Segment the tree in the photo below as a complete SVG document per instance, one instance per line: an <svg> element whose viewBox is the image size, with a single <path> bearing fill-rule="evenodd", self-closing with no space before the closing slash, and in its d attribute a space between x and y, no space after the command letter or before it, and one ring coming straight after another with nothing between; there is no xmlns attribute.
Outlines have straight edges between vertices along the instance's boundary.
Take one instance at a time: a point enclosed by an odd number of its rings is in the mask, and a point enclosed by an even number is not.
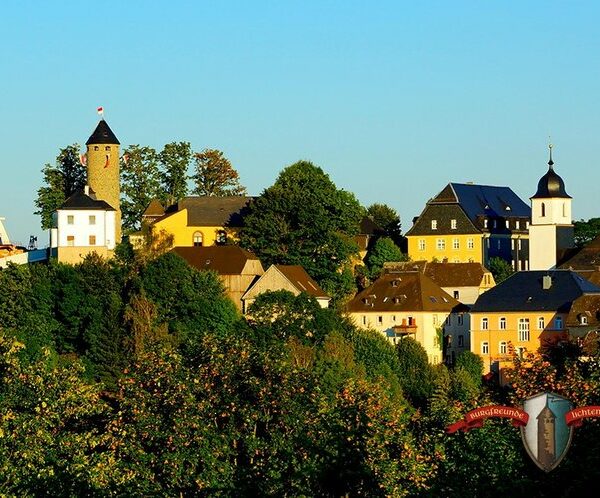
<svg viewBox="0 0 600 498"><path fill-rule="evenodd" d="M457 358L455 364L455 369L463 368L471 378L474 384L478 389L481 385L484 365L483 364L483 359L478 355L470 351L465 350L460 353Z"/></svg>
<svg viewBox="0 0 600 498"><path fill-rule="evenodd" d="M396 347L396 350L399 362L399 368L398 375L405 394L416 406L424 406L434 390L434 373L431 366L428 361L427 353L421 344L408 336L399 341Z"/></svg>
<svg viewBox="0 0 600 498"><path fill-rule="evenodd" d="M160 175L161 186L162 190L160 199L165 206L169 206L177 202L188 194L188 171L192 156L192 150L189 142L172 142L165 145L163 149L158 155L159 162L161 168Z"/></svg>
<svg viewBox="0 0 600 498"><path fill-rule="evenodd" d="M494 277L496 284L498 284L505 280L514 273L514 270L510 264L503 259L499 257L492 257L489 261L488 268Z"/></svg>
<svg viewBox="0 0 600 498"><path fill-rule="evenodd" d="M139 230L141 226L141 216L152 199L161 197L160 178L157 153L153 148L145 146L131 145L124 151L121 163L121 190L122 194L121 205L123 227L129 231Z"/></svg>
<svg viewBox="0 0 600 498"><path fill-rule="evenodd" d="M38 209L35 213L41 215L41 225L43 230L51 228L53 224L52 217L53 213L60 207L69 196L79 190L83 190L86 183L86 168L80 163L79 148L79 144L73 144L61 149L56 159L55 165L46 164L42 170L45 185L38 189L38 195L35 204Z"/></svg>
<svg viewBox="0 0 600 498"><path fill-rule="evenodd" d="M401 221L399 216L394 209L385 204L379 203L374 203L367 208L367 215L385 231L386 236L391 238L397 245L401 245L403 239L401 231Z"/></svg>
<svg viewBox="0 0 600 498"><path fill-rule="evenodd" d="M230 162L220 150L206 148L202 152L194 154L195 172L192 178L195 183L194 194L204 196L234 196L246 194L246 188L239 183L239 174L232 166Z"/></svg>
<svg viewBox="0 0 600 498"><path fill-rule="evenodd" d="M370 250L369 250L365 260L371 278L374 279L378 278L385 262L399 262L408 260L408 256L402 252L400 248L396 245L392 239L388 237L384 237L378 239Z"/></svg>
<svg viewBox="0 0 600 498"><path fill-rule="evenodd" d="M353 237L358 233L359 224L364 212L353 194L337 188L323 170L306 161L301 161L283 169L273 186L269 187L253 202L240 235L240 244L255 253L265 265L276 264L299 264L328 292L335 298L342 298L353 287L353 278L348 267L351 257L359 251Z"/></svg>
<svg viewBox="0 0 600 498"><path fill-rule="evenodd" d="M600 218L591 218L587 221L581 220L574 222L574 240L577 247L582 247L589 242L595 238L600 234Z"/></svg>

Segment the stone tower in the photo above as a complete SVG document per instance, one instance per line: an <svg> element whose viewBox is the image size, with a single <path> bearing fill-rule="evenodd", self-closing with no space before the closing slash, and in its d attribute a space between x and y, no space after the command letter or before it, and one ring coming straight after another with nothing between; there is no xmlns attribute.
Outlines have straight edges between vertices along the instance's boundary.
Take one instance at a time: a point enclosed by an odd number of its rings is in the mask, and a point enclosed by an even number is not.
<svg viewBox="0 0 600 498"><path fill-rule="evenodd" d="M120 143L104 119L101 119L93 133L86 142L87 150L87 183L94 192L98 200L103 200L116 210L116 216L115 241L120 243L121 237L120 181L119 163Z"/></svg>
<svg viewBox="0 0 600 498"><path fill-rule="evenodd" d="M572 222L571 203L573 198L566 193L564 181L554 170L552 156L552 146L550 145L549 169L545 175L539 180L536 194L531 197L531 223L529 227L530 270L546 270L555 268L559 257L568 249L574 247L574 228Z"/></svg>

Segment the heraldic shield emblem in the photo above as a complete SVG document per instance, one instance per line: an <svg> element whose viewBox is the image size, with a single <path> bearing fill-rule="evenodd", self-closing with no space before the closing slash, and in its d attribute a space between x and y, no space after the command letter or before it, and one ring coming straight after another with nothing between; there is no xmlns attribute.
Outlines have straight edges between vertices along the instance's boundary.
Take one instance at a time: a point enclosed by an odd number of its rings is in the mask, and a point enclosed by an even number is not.
<svg viewBox="0 0 600 498"><path fill-rule="evenodd" d="M524 445L529 455L539 468L547 472L551 471L559 464L566 454L571 443L573 428L567 425L565 418L566 413L573 409L573 405L570 400L553 393L540 393L523 401L523 410L529 415L528 424L521 428L521 434Z"/></svg>

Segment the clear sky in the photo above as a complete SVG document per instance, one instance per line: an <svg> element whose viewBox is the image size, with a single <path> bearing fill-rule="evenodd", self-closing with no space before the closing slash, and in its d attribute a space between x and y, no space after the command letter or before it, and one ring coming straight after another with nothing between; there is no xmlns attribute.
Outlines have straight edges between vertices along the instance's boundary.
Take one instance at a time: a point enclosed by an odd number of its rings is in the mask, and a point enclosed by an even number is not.
<svg viewBox="0 0 600 498"><path fill-rule="evenodd" d="M170 141L189 140L196 151L208 147L222 149L253 196L272 184L282 168L302 158L321 166L338 186L355 193L361 203L385 202L399 211L405 232L428 200L451 181L509 186L527 202L546 170L548 136L553 137L555 169L564 178L576 219L600 216L598 204L600 108L600 2L594 1L284 1L24 1L2 4L0 38L0 146L0 213L13 240L24 243L35 233L43 247L48 240L33 212L43 164L54 161L59 148L75 142L84 144L97 123L96 107L104 106L107 121L123 145L138 144L160 148Z"/></svg>

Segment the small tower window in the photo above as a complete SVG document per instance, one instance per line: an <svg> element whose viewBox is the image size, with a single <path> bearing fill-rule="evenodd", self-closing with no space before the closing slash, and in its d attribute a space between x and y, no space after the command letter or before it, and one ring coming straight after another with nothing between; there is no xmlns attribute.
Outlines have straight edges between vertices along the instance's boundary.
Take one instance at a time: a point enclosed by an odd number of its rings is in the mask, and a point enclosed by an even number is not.
<svg viewBox="0 0 600 498"><path fill-rule="evenodd" d="M562 213L563 217L566 217L567 216L566 209L566 204L567 203L563 202L562 207Z"/></svg>
<svg viewBox="0 0 600 498"><path fill-rule="evenodd" d="M546 215L546 208L545 203L541 203L541 217L545 217Z"/></svg>
<svg viewBox="0 0 600 498"><path fill-rule="evenodd" d="M105 146L105 151L110 151L110 146Z"/></svg>
<svg viewBox="0 0 600 498"><path fill-rule="evenodd" d="M99 150L99 147L98 146L94 146L94 150L97 151Z"/></svg>

